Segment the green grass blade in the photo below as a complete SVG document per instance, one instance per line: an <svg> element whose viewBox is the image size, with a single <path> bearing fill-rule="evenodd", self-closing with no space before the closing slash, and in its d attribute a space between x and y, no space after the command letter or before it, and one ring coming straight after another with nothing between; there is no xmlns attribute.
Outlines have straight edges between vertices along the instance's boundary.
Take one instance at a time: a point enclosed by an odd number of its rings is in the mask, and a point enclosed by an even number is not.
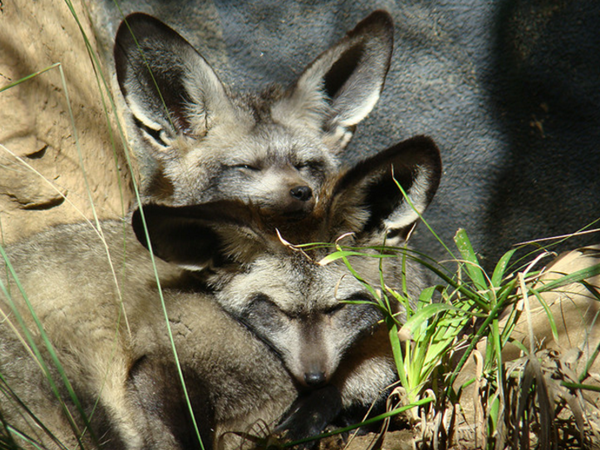
<svg viewBox="0 0 600 450"><path fill-rule="evenodd" d="M352 256L368 257L379 258L397 258L397 255L391 254L384 254L378 253L376 254L364 252L345 250L340 249L339 251L333 252L320 260L319 263L321 265L326 265L337 260L342 259L346 259Z"/></svg>
<svg viewBox="0 0 600 450"><path fill-rule="evenodd" d="M419 219L426 227L429 231L434 237L442 246L454 261L456 258L452 252L445 243L437 234L429 224L422 216L420 212L415 208L410 198L400 183L394 178L394 181L401 192L405 200L416 214L418 215Z"/></svg>
<svg viewBox="0 0 600 450"><path fill-rule="evenodd" d="M47 71L51 70L61 65L59 64L61 63L55 63L41 70L28 75L16 81L5 86L0 88L0 93L4 91L20 84L36 77L42 74Z"/></svg>
<svg viewBox="0 0 600 450"><path fill-rule="evenodd" d="M434 316L442 312L454 310L459 310L453 306L443 303L433 303L435 304L430 304L421 308L412 315L403 325L403 329L412 334L416 329L420 328L423 324L425 322Z"/></svg>
<svg viewBox="0 0 600 450"><path fill-rule="evenodd" d="M600 263L595 265L585 268L564 276L556 280L551 281L546 283L542 286L536 288L535 290L538 292L546 292L554 290L569 284L582 281L600 274Z"/></svg>
<svg viewBox="0 0 600 450"><path fill-rule="evenodd" d="M495 268L491 279L493 287L500 287L505 274L509 264L517 249L512 249L504 254L500 259Z"/></svg>
<svg viewBox="0 0 600 450"><path fill-rule="evenodd" d="M400 382L404 387L408 386L408 381L407 376L405 371L404 356L398 332L398 325L394 319L387 315L386 320L386 324L388 328L388 332L390 339L390 344L392 348L392 352L394 359L395 364L398 372Z"/></svg>
<svg viewBox="0 0 600 450"><path fill-rule="evenodd" d="M466 262L465 269L478 291L486 291L488 288L484 272L479 263L478 259L468 238L466 231L462 229L459 229L454 238L457 247L464 261Z"/></svg>

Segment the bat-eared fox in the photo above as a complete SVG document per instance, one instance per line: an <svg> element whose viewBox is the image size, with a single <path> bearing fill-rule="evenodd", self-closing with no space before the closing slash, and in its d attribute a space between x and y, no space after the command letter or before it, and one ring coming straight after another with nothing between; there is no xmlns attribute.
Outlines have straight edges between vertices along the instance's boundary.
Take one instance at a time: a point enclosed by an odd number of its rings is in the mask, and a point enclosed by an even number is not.
<svg viewBox="0 0 600 450"><path fill-rule="evenodd" d="M426 276L404 251L380 247L386 241L402 246L437 190L442 170L438 149L430 138L416 136L344 170L339 159L358 123L371 111L379 97L390 62L393 28L389 14L377 10L309 65L290 88L271 87L256 96L236 95L227 89L201 55L172 29L146 14L131 14L118 30L115 46L117 81L128 105L137 139L155 166L144 186L144 205L126 221L103 221L97 229L86 223L55 227L8 248L0 277L0 372L3 386L0 417L19 432L13 434L25 448L191 449L204 448L236 448L259 422L294 440L319 433L327 425L359 420L373 402L378 402L397 377L386 329L372 291L364 283L379 284L381 270L387 285L415 298L426 283ZM363 248L362 255L349 254L345 260L325 260L333 245ZM353 277L346 264L351 264L363 279Z"/></svg>

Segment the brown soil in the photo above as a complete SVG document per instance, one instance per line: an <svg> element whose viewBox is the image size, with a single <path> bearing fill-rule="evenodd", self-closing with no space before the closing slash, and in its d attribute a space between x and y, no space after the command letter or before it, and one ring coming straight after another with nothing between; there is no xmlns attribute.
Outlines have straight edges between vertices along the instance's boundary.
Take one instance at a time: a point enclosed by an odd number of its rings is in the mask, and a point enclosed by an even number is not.
<svg viewBox="0 0 600 450"><path fill-rule="evenodd" d="M107 124L95 73L77 22L63 0L49 0L42 2L32 2L28 0L15 0L1 4L0 15L0 88L57 63L61 65L65 79L64 85L57 67L0 93L0 236L0 242L7 243L36 232L52 224L77 221L92 217L91 199L98 214L102 218L120 216L131 200L130 178L123 154L123 150L113 115ZM97 48L86 13L78 2L74 2L77 15L93 49ZM68 106L67 93L74 118L75 131L72 126ZM81 154L77 153L76 134ZM124 180L122 190L118 180Z"/></svg>

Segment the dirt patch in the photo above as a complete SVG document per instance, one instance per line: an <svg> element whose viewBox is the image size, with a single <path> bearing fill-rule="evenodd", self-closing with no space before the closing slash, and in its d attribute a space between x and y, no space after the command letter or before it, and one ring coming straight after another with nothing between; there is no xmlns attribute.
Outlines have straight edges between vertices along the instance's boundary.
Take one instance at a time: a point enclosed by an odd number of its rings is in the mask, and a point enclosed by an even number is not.
<svg viewBox="0 0 600 450"><path fill-rule="evenodd" d="M0 93L0 180L0 242L8 243L34 233L52 224L79 221L93 216L92 201L99 218L119 217L131 202L130 178L113 113L107 118L103 110L111 108L106 92L101 92L97 77L104 76L94 69L81 32L86 36L93 51L97 48L86 12L80 4L74 5L78 22L63 0L31 2L24 0L4 3L0 16L0 88L59 63L60 65ZM73 116L73 127L69 105Z"/></svg>

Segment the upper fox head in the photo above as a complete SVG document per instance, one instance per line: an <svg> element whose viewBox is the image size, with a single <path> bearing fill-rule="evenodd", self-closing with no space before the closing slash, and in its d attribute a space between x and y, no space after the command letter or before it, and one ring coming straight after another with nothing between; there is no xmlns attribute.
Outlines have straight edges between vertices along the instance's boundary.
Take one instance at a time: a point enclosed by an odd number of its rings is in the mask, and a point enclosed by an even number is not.
<svg viewBox="0 0 600 450"><path fill-rule="evenodd" d="M238 201L222 201L187 207L144 206L143 215L136 211L133 217L133 227L140 241L147 246L146 229L155 255L193 270L212 264L214 270L205 270L200 274L215 291L215 296L224 309L251 329L277 353L296 380L304 386L318 386L330 380L348 349L362 336L373 331L381 317L377 309L368 304L350 304L343 301L374 301L372 294L363 284L350 275L344 264L338 261L323 265L319 263L329 251L322 247L300 250L288 243L333 242L345 233L352 233L350 245L363 247L382 244L387 235L397 241L405 237L434 195L440 179L441 167L438 149L429 138L417 137L401 143L357 165L323 188L318 204L310 215L299 221L291 221ZM405 266L395 258L385 258L383 266L386 284L394 286L404 269L409 292L415 296L423 287L423 276L408 262ZM377 283L381 261L376 257L348 257L352 265L365 280ZM411 202L406 201L397 183L401 185Z"/></svg>
<svg viewBox="0 0 600 450"><path fill-rule="evenodd" d="M355 127L372 110L380 95L389 66L393 43L393 26L390 15L377 10L361 22L341 40L311 63L292 86L285 90L273 86L256 96L242 96L229 92L203 57L179 34L155 18L139 13L128 16L118 30L114 51L118 83L133 116L133 127L157 169L144 188L145 197L163 204L186 205L222 199L239 199L285 215L300 216L311 212L324 180L338 168L338 156L350 140Z"/></svg>

